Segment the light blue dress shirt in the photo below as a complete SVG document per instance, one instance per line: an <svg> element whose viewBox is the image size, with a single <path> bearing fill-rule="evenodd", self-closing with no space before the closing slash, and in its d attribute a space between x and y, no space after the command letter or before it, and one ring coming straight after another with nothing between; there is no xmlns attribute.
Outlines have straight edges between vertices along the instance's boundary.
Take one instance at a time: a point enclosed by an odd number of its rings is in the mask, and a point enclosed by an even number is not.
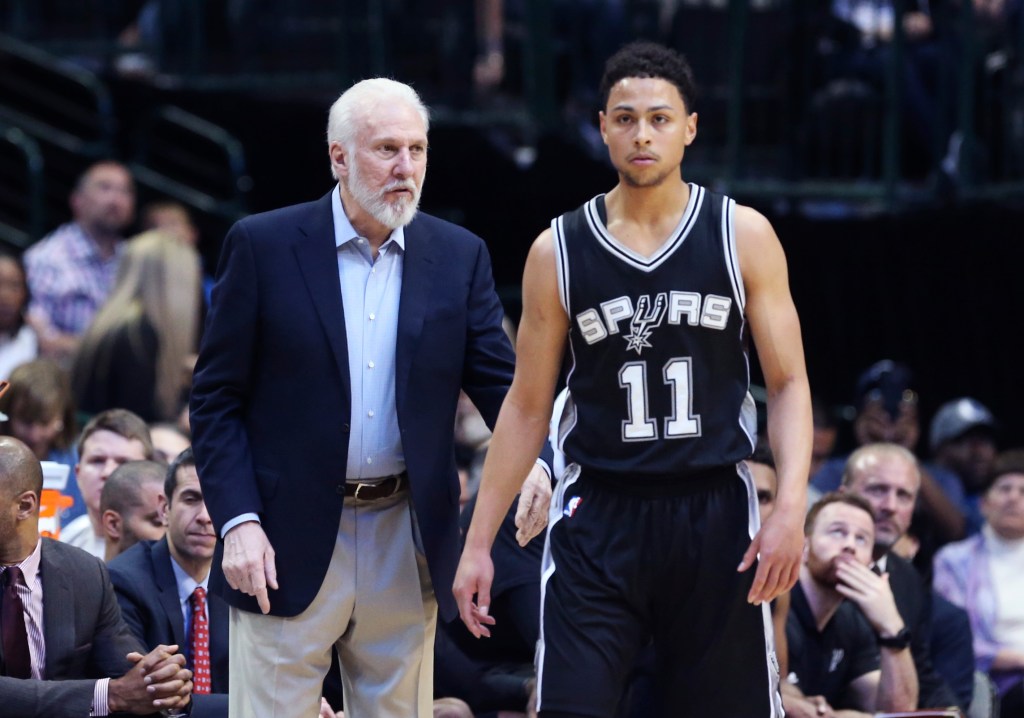
<svg viewBox="0 0 1024 718"><path fill-rule="evenodd" d="M208 592L209 571L202 582L197 582L179 565L172 555L171 564L176 581L179 604L184 623L186 642L190 642L192 627L192 607L190 601L191 596L197 587L201 587ZM209 610L208 598L204 613L209 623ZM190 652L190 645L182 649Z"/></svg>
<svg viewBox="0 0 1024 718"><path fill-rule="evenodd" d="M346 216L340 197L340 190L337 186L332 193L332 210L347 341L351 395L350 432L346 476L348 480L380 478L404 472L405 466L397 415L395 388L395 358L404 255L404 229L399 226L379 248L378 257L374 261L368 239L359 236ZM245 513L227 521L220 532L222 537L238 524L248 521L260 522L257 513Z"/></svg>
<svg viewBox="0 0 1024 718"><path fill-rule="evenodd" d="M377 258L373 259L369 241L355 231L343 210L339 188L332 193L332 209L347 341L351 395L351 416L346 476L347 480L380 478L405 471L405 464L397 416L395 386L395 362L399 307L402 283L405 238L403 227L396 228L379 249Z"/></svg>

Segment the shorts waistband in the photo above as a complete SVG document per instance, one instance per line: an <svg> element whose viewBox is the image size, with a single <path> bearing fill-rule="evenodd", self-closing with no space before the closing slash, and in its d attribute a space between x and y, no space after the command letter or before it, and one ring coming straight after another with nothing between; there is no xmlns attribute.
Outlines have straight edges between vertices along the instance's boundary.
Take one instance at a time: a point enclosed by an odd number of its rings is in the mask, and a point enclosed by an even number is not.
<svg viewBox="0 0 1024 718"><path fill-rule="evenodd" d="M697 494L722 487L728 482L736 480L739 475L735 465L724 465L695 471L666 474L631 474L603 471L581 465L580 477L610 491L645 498L679 497Z"/></svg>

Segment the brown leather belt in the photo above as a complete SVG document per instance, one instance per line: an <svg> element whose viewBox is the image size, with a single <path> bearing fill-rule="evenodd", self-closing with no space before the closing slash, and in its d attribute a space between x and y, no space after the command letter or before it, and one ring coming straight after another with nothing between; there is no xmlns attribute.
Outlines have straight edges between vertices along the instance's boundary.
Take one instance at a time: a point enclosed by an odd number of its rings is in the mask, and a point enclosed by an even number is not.
<svg viewBox="0 0 1024 718"><path fill-rule="evenodd" d="M407 483L407 471L397 475L393 475L369 482L346 482L344 486L344 496L353 497L359 500L373 501L391 497L403 489Z"/></svg>

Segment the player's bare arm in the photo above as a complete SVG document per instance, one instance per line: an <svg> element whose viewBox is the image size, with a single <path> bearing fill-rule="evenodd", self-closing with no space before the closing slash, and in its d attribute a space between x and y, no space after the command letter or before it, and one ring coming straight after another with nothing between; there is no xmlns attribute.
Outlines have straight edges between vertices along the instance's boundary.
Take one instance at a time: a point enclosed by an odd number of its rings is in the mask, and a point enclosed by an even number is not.
<svg viewBox="0 0 1024 718"><path fill-rule="evenodd" d="M493 571L490 549L498 529L525 476L530 472L548 431L555 389L568 330L568 318L559 300L553 238L550 228L539 236L532 247L525 264L523 286L523 310L517 340L517 358L513 382L500 411L485 462L476 506L455 580L454 591L463 621L475 637L490 635L486 625L493 625L493 619L487 615Z"/></svg>
<svg viewBox="0 0 1024 718"><path fill-rule="evenodd" d="M787 265L780 242L767 219L749 207L737 206L734 220L738 255L746 298L746 314L767 388L768 434L777 465L778 491L775 510L755 536L739 570L747 570L758 556L760 560L748 600L754 603L770 600L793 586L798 578L803 539L801 529L806 509L806 497L812 435L810 396L799 322L789 289Z"/></svg>

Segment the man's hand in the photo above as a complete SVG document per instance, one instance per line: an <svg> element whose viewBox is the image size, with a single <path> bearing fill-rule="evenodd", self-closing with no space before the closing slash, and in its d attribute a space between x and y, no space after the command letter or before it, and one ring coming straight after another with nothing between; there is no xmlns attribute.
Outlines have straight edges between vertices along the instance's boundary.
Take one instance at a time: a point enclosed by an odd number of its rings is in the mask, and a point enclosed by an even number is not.
<svg viewBox="0 0 1024 718"><path fill-rule="evenodd" d="M178 646L160 645L144 656L134 652L127 655L128 660L135 664L124 676L110 680L108 690L108 706L111 713L123 712L142 715L169 708L183 708L189 704L192 689L191 672L184 668L186 658L177 652Z"/></svg>
<svg viewBox="0 0 1024 718"><path fill-rule="evenodd" d="M802 523L803 516L779 507L769 516L753 539L738 568L740 572L748 570L757 559L758 567L747 600L756 605L773 599L793 586L798 578L803 545Z"/></svg>
<svg viewBox="0 0 1024 718"><path fill-rule="evenodd" d="M836 586L836 590L845 597L856 603L876 633L891 636L899 632L905 624L898 611L888 579L888 574L876 575L870 568L851 559L838 561L836 574L839 581Z"/></svg>
<svg viewBox="0 0 1024 718"><path fill-rule="evenodd" d="M278 589L276 573L275 553L260 524L253 521L247 521L233 527L226 535L222 569L229 584L232 588L256 597L262 613L267 614L271 607L266 587Z"/></svg>
<svg viewBox="0 0 1024 718"><path fill-rule="evenodd" d="M488 615L490 599L490 590L493 579L493 565L489 552L485 550L475 550L467 547L463 552L456 574L453 590L459 609L461 619L471 633L477 638L482 636L489 637L490 632L487 626L495 624L495 619ZM472 601L475 594L478 601Z"/></svg>
<svg viewBox="0 0 1024 718"><path fill-rule="evenodd" d="M520 546L524 546L533 538L542 532L547 524L549 507L552 494L551 481L547 471L538 464L535 464L523 484L519 498L515 518L515 524L517 528L516 539Z"/></svg>

